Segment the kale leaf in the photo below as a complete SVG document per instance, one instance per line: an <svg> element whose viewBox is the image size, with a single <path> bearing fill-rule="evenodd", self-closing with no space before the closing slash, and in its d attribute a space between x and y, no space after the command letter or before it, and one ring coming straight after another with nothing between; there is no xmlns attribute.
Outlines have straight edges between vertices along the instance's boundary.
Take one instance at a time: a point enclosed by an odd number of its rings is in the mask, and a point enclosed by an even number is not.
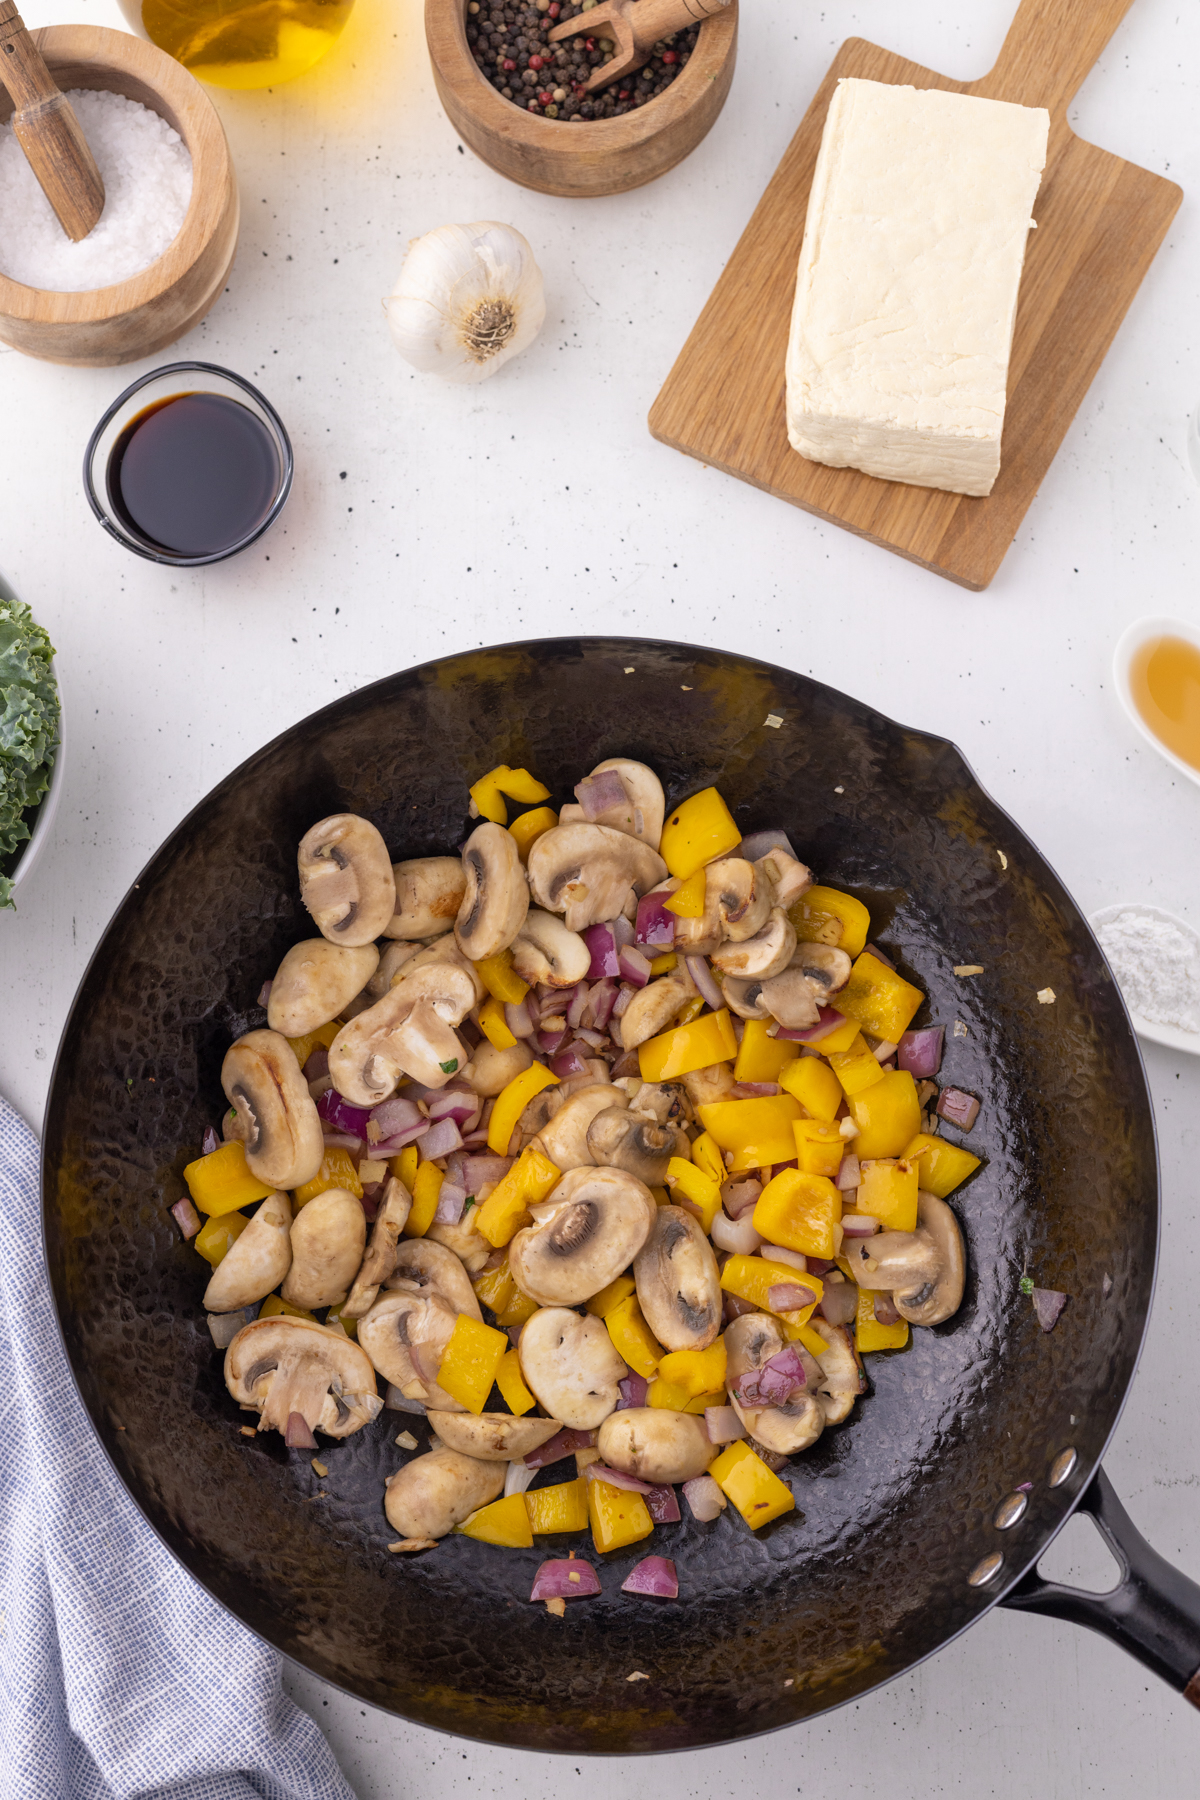
<svg viewBox="0 0 1200 1800"><path fill-rule="evenodd" d="M48 788L59 739L60 702L51 666L54 650L44 629L34 622L30 609L0 587L0 908L12 906L12 876L22 847L31 834L27 812L39 804Z"/></svg>

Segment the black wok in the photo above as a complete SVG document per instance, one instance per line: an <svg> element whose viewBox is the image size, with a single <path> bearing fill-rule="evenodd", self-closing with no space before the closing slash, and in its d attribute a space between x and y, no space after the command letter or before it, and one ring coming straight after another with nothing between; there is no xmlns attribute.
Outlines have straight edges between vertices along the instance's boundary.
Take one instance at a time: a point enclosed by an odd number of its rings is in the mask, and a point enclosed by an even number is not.
<svg viewBox="0 0 1200 1800"><path fill-rule="evenodd" d="M49 1265L69 1360L101 1441L145 1517L197 1578L251 1628L315 1672L373 1703L430 1726L505 1744L557 1751L654 1752L734 1740L812 1716L895 1676L944 1644L997 1601L1078 1619L1108 1633L1182 1691L1200 1666L1200 1589L1164 1565L1135 1534L1098 1468L1135 1367L1152 1294L1158 1225L1155 1134L1139 1053L1118 993L1082 916L1038 852L981 789L956 749L800 676L718 652L623 639L570 639L471 652L397 675L345 698L288 731L221 783L169 838L117 912L86 973L60 1047L45 1131L45 1230ZM898 1355L871 1358L872 1393L789 1470L798 1510L753 1536L736 1516L660 1529L651 1547L676 1559L682 1588L677 1604L622 1596L619 1584L646 1546L599 1560L604 1594L555 1618L527 1599L535 1566L571 1539L518 1553L452 1537L421 1558L388 1556L382 1481L401 1462L395 1413L322 1454L327 1480L276 1435L244 1438L200 1309L204 1270L167 1211L182 1192L181 1170L222 1108L217 1070L230 1039L264 1019L254 999L289 944L312 930L297 900L295 845L309 823L341 808L370 815L399 856L446 850L464 837L466 784L500 761L533 768L562 802L588 767L613 752L645 759L661 774L670 801L715 782L745 830L781 824L818 874L869 901L876 939L929 995L928 1016L949 1027L945 1077L983 1097L971 1144L986 1164L955 1196L972 1271L961 1312ZM1097 1512L1124 1568L1123 1584L1103 1599L1048 1586L1028 1572L1075 1505ZM1019 1283L1023 1273L1072 1297L1054 1333L1043 1335ZM1012 1495L1018 1521L1001 1530L996 1510ZM984 965L973 980L952 975L961 961Z"/></svg>

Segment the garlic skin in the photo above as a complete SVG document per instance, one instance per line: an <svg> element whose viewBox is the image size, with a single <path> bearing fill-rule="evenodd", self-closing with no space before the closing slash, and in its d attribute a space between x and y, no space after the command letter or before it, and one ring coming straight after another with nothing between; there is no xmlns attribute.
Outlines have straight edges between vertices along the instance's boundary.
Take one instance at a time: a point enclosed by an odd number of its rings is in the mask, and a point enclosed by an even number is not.
<svg viewBox="0 0 1200 1800"><path fill-rule="evenodd" d="M486 379L533 341L545 320L544 282L528 241L516 229L496 221L440 227L411 242L394 291L385 304L392 338L401 355L415 368L460 384Z"/></svg>

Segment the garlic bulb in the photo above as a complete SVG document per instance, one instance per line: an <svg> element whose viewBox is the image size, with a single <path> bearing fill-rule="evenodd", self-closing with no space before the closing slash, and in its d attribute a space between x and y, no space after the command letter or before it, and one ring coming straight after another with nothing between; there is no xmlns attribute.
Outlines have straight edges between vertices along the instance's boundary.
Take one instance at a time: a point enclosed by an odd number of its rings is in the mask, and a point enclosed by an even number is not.
<svg viewBox="0 0 1200 1800"><path fill-rule="evenodd" d="M394 290L386 305L391 335L402 356L419 371L437 373L451 381L463 383L485 379L532 342L544 322L545 306L542 276L527 240L515 228L492 221L440 227L411 243Z"/></svg>

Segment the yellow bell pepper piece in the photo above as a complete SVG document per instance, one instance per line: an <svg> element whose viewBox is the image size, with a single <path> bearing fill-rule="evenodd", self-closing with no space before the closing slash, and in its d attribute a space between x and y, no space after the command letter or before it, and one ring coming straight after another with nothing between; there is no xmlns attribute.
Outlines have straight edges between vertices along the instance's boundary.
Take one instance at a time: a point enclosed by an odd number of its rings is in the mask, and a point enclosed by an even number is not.
<svg viewBox="0 0 1200 1800"><path fill-rule="evenodd" d="M246 1162L244 1144L238 1140L232 1140L187 1165L184 1170L184 1178L194 1203L199 1210L213 1216L225 1215L266 1196L275 1191L251 1172Z"/></svg>
<svg viewBox="0 0 1200 1800"><path fill-rule="evenodd" d="M593 1315L602 1319L606 1318L608 1314L635 1293L635 1282L632 1276L623 1274L618 1276L589 1300L586 1304L586 1310Z"/></svg>
<svg viewBox="0 0 1200 1800"><path fill-rule="evenodd" d="M295 1190L292 1197L295 1208L299 1209L316 1196L333 1188L344 1188L361 1199L363 1190L357 1170L349 1151L342 1147L333 1147L325 1150L320 1169L312 1179Z"/></svg>
<svg viewBox="0 0 1200 1800"><path fill-rule="evenodd" d="M812 1119L827 1122L834 1120L843 1098L841 1085L831 1068L820 1057L800 1056L785 1067L777 1078L781 1086L797 1100Z"/></svg>
<svg viewBox="0 0 1200 1800"><path fill-rule="evenodd" d="M505 768L495 773L495 784L500 792L522 805L531 805L548 800L551 790L529 773L524 767L515 769Z"/></svg>
<svg viewBox="0 0 1200 1800"><path fill-rule="evenodd" d="M849 1019L855 1019L863 1030L880 1039L897 1044L924 1000L922 992L867 951L855 960L847 986L836 996L837 1009Z"/></svg>
<svg viewBox="0 0 1200 1800"><path fill-rule="evenodd" d="M407 1146L397 1155L391 1158L388 1165L390 1174L398 1179L411 1194L421 1158L417 1146L414 1142Z"/></svg>
<svg viewBox="0 0 1200 1800"><path fill-rule="evenodd" d="M920 1133L907 1144L902 1153L904 1161L918 1163L918 1187L944 1199L960 1185L980 1164L981 1159L962 1148L938 1137Z"/></svg>
<svg viewBox="0 0 1200 1800"><path fill-rule="evenodd" d="M653 978L669 972L677 966L678 958L674 951L668 951L652 959L650 965L650 973Z"/></svg>
<svg viewBox="0 0 1200 1800"><path fill-rule="evenodd" d="M859 1134L849 1141L848 1148L862 1159L897 1157L920 1128L920 1108L914 1078L906 1071L897 1070L885 1073L881 1081L847 1101Z"/></svg>
<svg viewBox="0 0 1200 1800"><path fill-rule="evenodd" d="M909 1338L909 1326L907 1321L901 1319L896 1325L883 1325L878 1322L874 1309L874 1291L859 1289L855 1326L855 1348L858 1353L905 1348Z"/></svg>
<svg viewBox="0 0 1200 1800"><path fill-rule="evenodd" d="M818 1119L798 1119L793 1126L799 1170L807 1175L823 1176L830 1179L836 1177L846 1146L837 1124Z"/></svg>
<svg viewBox="0 0 1200 1800"><path fill-rule="evenodd" d="M723 1184L728 1175L720 1149L710 1133L704 1132L691 1145L692 1161L700 1170L719 1186Z"/></svg>
<svg viewBox="0 0 1200 1800"><path fill-rule="evenodd" d="M721 1009L687 1024L675 1027L643 1043L638 1050L640 1075L644 1081L657 1082L677 1079L683 1075L734 1058L738 1048L728 1010Z"/></svg>
<svg viewBox="0 0 1200 1800"><path fill-rule="evenodd" d="M283 1315L301 1318L315 1323L319 1322L314 1312L291 1305L276 1294L272 1294L264 1300L258 1314L259 1318Z"/></svg>
<svg viewBox="0 0 1200 1800"><path fill-rule="evenodd" d="M702 1014L706 1003L699 995L686 1002L677 1015L676 1023L678 1027L686 1026Z"/></svg>
<svg viewBox="0 0 1200 1800"><path fill-rule="evenodd" d="M790 1341L798 1341L814 1356L819 1358L827 1353L829 1346L816 1330L806 1323L798 1326L784 1325L785 1334Z"/></svg>
<svg viewBox="0 0 1200 1800"><path fill-rule="evenodd" d="M514 1283L514 1294L508 1305L496 1315L497 1323L504 1328L522 1325L539 1309L539 1304L521 1291Z"/></svg>
<svg viewBox="0 0 1200 1800"><path fill-rule="evenodd" d="M219 1264L250 1221L246 1216L238 1212L233 1212L210 1217L193 1240L194 1248L214 1267Z"/></svg>
<svg viewBox="0 0 1200 1800"><path fill-rule="evenodd" d="M484 1035L492 1046L501 1050L516 1046L517 1039L507 1025L503 1003L491 994L479 1012L479 1026Z"/></svg>
<svg viewBox="0 0 1200 1800"><path fill-rule="evenodd" d="M842 1219L841 1195L832 1182L823 1176L784 1168L764 1188L754 1208L753 1228L769 1242L816 1258L832 1259L836 1248L834 1227ZM793 1279L806 1285L808 1276L795 1271Z"/></svg>
<svg viewBox="0 0 1200 1800"><path fill-rule="evenodd" d="M751 1528L758 1529L794 1508L795 1502L791 1491L748 1445L743 1439L727 1446L710 1466L709 1472Z"/></svg>
<svg viewBox="0 0 1200 1800"><path fill-rule="evenodd" d="M778 1082L782 1085L782 1073L792 1061L802 1060L820 1066L815 1058L800 1058L800 1045L793 1041L768 1036L768 1020L747 1020L745 1026L734 1069L735 1081L752 1083Z"/></svg>
<svg viewBox="0 0 1200 1800"><path fill-rule="evenodd" d="M722 1270L720 1284L722 1289L748 1301L760 1311L770 1313L793 1324L805 1324L825 1291L821 1279L809 1272L802 1273L792 1265L772 1262L758 1254L754 1256L735 1254L728 1258ZM805 1308L779 1313L769 1305L769 1290L775 1285L802 1285L815 1295L814 1302Z"/></svg>
<svg viewBox="0 0 1200 1800"><path fill-rule="evenodd" d="M663 903L664 909L672 912L679 918L699 918L703 916L706 896L706 873L702 866L676 889L674 894Z"/></svg>
<svg viewBox="0 0 1200 1800"><path fill-rule="evenodd" d="M588 1524L587 1481L582 1476L572 1481L525 1492L524 1497L532 1531L537 1535L556 1534L584 1530Z"/></svg>
<svg viewBox="0 0 1200 1800"><path fill-rule="evenodd" d="M614 1487L600 1479L586 1482L587 1492L587 1506L596 1550L601 1553L625 1547L650 1535L655 1526L640 1493Z"/></svg>
<svg viewBox="0 0 1200 1800"><path fill-rule="evenodd" d="M647 1324L636 1296L630 1296L604 1314L604 1322L616 1351L636 1373L648 1379L652 1376L665 1352Z"/></svg>
<svg viewBox="0 0 1200 1800"><path fill-rule="evenodd" d="M486 1270L472 1279L472 1285L477 1299L495 1313L500 1312L511 1300L516 1290L516 1283L506 1261L493 1269Z"/></svg>
<svg viewBox="0 0 1200 1800"><path fill-rule="evenodd" d="M689 1395L685 1387L656 1376L648 1385L646 1406L673 1411L700 1415L710 1405L724 1404L724 1389L697 1396Z"/></svg>
<svg viewBox="0 0 1200 1800"><path fill-rule="evenodd" d="M523 1493L515 1493L488 1504L471 1515L461 1524L456 1527L458 1533L488 1543L504 1547L521 1548L532 1548L533 1538L528 1511Z"/></svg>
<svg viewBox="0 0 1200 1800"><path fill-rule="evenodd" d="M507 824L507 807L497 784L497 778L509 774L508 765L499 765L472 785L469 790L470 796L479 815L485 819L503 826Z"/></svg>
<svg viewBox="0 0 1200 1800"><path fill-rule="evenodd" d="M562 1177L561 1171L538 1149L531 1143L521 1153L479 1209L475 1228L497 1249L508 1243L522 1225L529 1222L529 1208L547 1198ZM527 1072L549 1073L536 1064ZM535 1090L547 1084L541 1082Z"/></svg>
<svg viewBox="0 0 1200 1800"><path fill-rule="evenodd" d="M918 1202L918 1170L914 1162L877 1159L863 1162L861 1166L861 1183L857 1191L856 1209L860 1212L879 1218L885 1229L909 1233L916 1229Z"/></svg>
<svg viewBox="0 0 1200 1800"><path fill-rule="evenodd" d="M497 1368L495 1380L506 1404L514 1415L522 1416L536 1406L536 1399L525 1383L521 1373L518 1352L513 1347L503 1355Z"/></svg>
<svg viewBox="0 0 1200 1800"><path fill-rule="evenodd" d="M513 957L510 949L506 949L488 958L482 959L473 965L490 996L502 1003L519 1004L529 991L529 987L513 968Z"/></svg>
<svg viewBox="0 0 1200 1800"><path fill-rule="evenodd" d="M441 1387L470 1411L477 1414L483 1411L500 1363L510 1346L506 1333L483 1324L466 1314L459 1314L441 1359L436 1380Z"/></svg>
<svg viewBox="0 0 1200 1800"><path fill-rule="evenodd" d="M801 942L822 942L841 948L853 959L859 955L865 946L870 927L870 916L867 907L853 896L837 890L817 885L806 891L789 909L789 917Z"/></svg>
<svg viewBox="0 0 1200 1800"><path fill-rule="evenodd" d="M531 1099L545 1087L558 1084L559 1078L542 1064L535 1062L511 1081L498 1095L489 1123L488 1146L493 1155L504 1156L508 1154L510 1141L521 1115Z"/></svg>
<svg viewBox="0 0 1200 1800"><path fill-rule="evenodd" d="M334 1306L327 1311L324 1323L331 1328L340 1325L341 1329L352 1339L357 1341L357 1319L342 1319L340 1306Z"/></svg>
<svg viewBox="0 0 1200 1800"><path fill-rule="evenodd" d="M823 1057L828 1057L835 1053L849 1049L855 1042L860 1034L857 1020L847 1018L839 1025L825 1035L813 1046Z"/></svg>
<svg viewBox="0 0 1200 1800"><path fill-rule="evenodd" d="M693 1163L673 1156L668 1165L666 1181L677 1203L680 1196L692 1203L700 1212L702 1225L706 1233L710 1233L715 1218L721 1207L721 1186Z"/></svg>
<svg viewBox="0 0 1200 1800"><path fill-rule="evenodd" d="M849 1050L830 1053L828 1058L829 1066L847 1097L860 1093L879 1082L885 1073L860 1033Z"/></svg>
<svg viewBox="0 0 1200 1800"><path fill-rule="evenodd" d="M690 1398L722 1391L726 1387L727 1353L725 1343L722 1337L706 1349L698 1351L688 1350L672 1352L663 1356L659 1364L658 1373L662 1380L678 1387Z"/></svg>
<svg viewBox="0 0 1200 1800"><path fill-rule="evenodd" d="M706 864L731 852L741 841L741 835L724 801L716 789L709 787L692 796L673 811L664 825L658 850L672 875L684 882Z"/></svg>
<svg viewBox="0 0 1200 1800"><path fill-rule="evenodd" d="M402 1235L415 1238L425 1236L433 1222L444 1174L434 1162L426 1161L420 1164L411 1188L413 1203Z"/></svg>
<svg viewBox="0 0 1200 1800"><path fill-rule="evenodd" d="M665 1186L656 1186L651 1186L649 1190L655 1202L656 1206L663 1206L671 1203L669 1195Z"/></svg>
<svg viewBox="0 0 1200 1800"><path fill-rule="evenodd" d="M731 1151L735 1154L730 1172L735 1174L747 1169L792 1161L796 1155L793 1123L800 1115L800 1105L790 1094L782 1093L774 1097L716 1102L698 1106L697 1113L700 1122L722 1151Z"/></svg>
<svg viewBox="0 0 1200 1800"><path fill-rule="evenodd" d="M527 861L530 850L537 839L558 824L558 814L551 807L541 807L519 815L508 828L517 843L519 856L523 863Z"/></svg>
<svg viewBox="0 0 1200 1800"><path fill-rule="evenodd" d="M318 1047L329 1048L341 1028L339 1023L335 1020L320 1026L298 1038L287 1040L302 1070L309 1057Z"/></svg>

